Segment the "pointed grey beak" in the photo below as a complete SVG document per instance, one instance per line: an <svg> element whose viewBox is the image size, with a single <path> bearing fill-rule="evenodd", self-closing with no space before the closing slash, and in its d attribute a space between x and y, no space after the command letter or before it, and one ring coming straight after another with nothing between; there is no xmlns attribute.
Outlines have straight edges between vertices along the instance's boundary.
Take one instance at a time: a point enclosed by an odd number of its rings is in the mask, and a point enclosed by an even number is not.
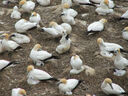
<svg viewBox="0 0 128 96"><path fill-rule="evenodd" d="M113 88L112 84L108 84L111 86L112 90Z"/></svg>

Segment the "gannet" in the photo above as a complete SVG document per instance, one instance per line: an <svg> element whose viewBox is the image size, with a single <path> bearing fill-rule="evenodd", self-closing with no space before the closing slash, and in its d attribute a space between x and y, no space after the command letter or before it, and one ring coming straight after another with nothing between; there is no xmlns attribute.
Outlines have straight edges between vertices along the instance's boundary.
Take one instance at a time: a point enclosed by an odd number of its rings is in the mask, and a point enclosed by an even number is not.
<svg viewBox="0 0 128 96"><path fill-rule="evenodd" d="M60 55L61 54L66 52L70 49L71 41L69 37L69 34L68 36L66 32L63 32L62 39L61 37L60 43L56 48L56 53L57 51Z"/></svg>
<svg viewBox="0 0 128 96"><path fill-rule="evenodd" d="M11 39L20 44L27 43L31 42L30 41L30 38L28 36L21 34L17 33L13 33L10 35Z"/></svg>
<svg viewBox="0 0 128 96"><path fill-rule="evenodd" d="M128 40L128 27L125 27L122 32L122 35L123 39Z"/></svg>
<svg viewBox="0 0 128 96"><path fill-rule="evenodd" d="M50 5L50 1L52 0L37 0L37 1L40 5L45 6Z"/></svg>
<svg viewBox="0 0 128 96"><path fill-rule="evenodd" d="M66 94L67 95L72 95L72 91L76 89L80 84L82 81L81 80L73 79L66 79L68 80L64 79L60 79L59 83L57 84L59 84L59 88L60 92L62 92Z"/></svg>
<svg viewBox="0 0 128 96"><path fill-rule="evenodd" d="M78 55L75 55L71 57L70 63L73 69L69 72L72 74L78 74L84 70L85 68L82 61Z"/></svg>
<svg viewBox="0 0 128 96"><path fill-rule="evenodd" d="M79 13L75 10L71 8L70 8L69 4L65 3L63 6L63 12L64 12L73 17L76 17L78 14Z"/></svg>
<svg viewBox="0 0 128 96"><path fill-rule="evenodd" d="M15 28L17 32L21 33L25 33L26 31L35 27L37 27L37 23L31 23L31 22L24 19L21 19L15 23Z"/></svg>
<svg viewBox="0 0 128 96"><path fill-rule="evenodd" d="M126 52L123 48L123 47L118 44L114 43L103 42L105 41L101 38L98 38L97 41L98 44L100 49L100 54L105 57L112 57L114 55L110 52L114 52L115 50L120 48L122 52Z"/></svg>
<svg viewBox="0 0 128 96"><path fill-rule="evenodd" d="M11 18L18 19L22 18L21 17L21 13L18 11L18 7L16 6L13 7L13 12L11 14Z"/></svg>
<svg viewBox="0 0 128 96"><path fill-rule="evenodd" d="M61 13L61 17L63 22L66 23L70 24L71 25L75 25L76 23L74 17L71 16L64 11L64 12Z"/></svg>
<svg viewBox="0 0 128 96"><path fill-rule="evenodd" d="M62 35L62 32L66 30L60 25L53 21L49 23L49 26L57 30L58 32L58 34Z"/></svg>
<svg viewBox="0 0 128 96"><path fill-rule="evenodd" d="M113 9L109 8L109 0L102 0L99 7L97 7L95 11L100 15L105 15L109 13L113 13Z"/></svg>
<svg viewBox="0 0 128 96"><path fill-rule="evenodd" d="M61 0L61 3L62 5L66 3L69 4L70 8L72 5L72 0Z"/></svg>
<svg viewBox="0 0 128 96"><path fill-rule="evenodd" d="M114 73L113 74L117 76L124 76L126 74L126 70L124 70L114 69Z"/></svg>
<svg viewBox="0 0 128 96"><path fill-rule="evenodd" d="M121 95L126 94L126 93L123 88L122 88L117 84L111 82L113 81L109 78L106 78L103 82L101 86L101 88L104 93L108 95Z"/></svg>
<svg viewBox="0 0 128 96"><path fill-rule="evenodd" d="M50 59L58 59L58 57L56 56L54 56L50 53L46 51L41 49L42 46L40 44L36 44L31 51L29 57L30 55L30 57L34 62L37 66L44 65L44 62Z"/></svg>
<svg viewBox="0 0 128 96"><path fill-rule="evenodd" d="M128 18L128 9L120 18L120 20L125 19L127 20Z"/></svg>
<svg viewBox="0 0 128 96"><path fill-rule="evenodd" d="M50 80L59 81L57 79L51 76L46 72L42 70L36 69L35 70L33 65L29 65L27 68L28 75L27 76L27 80L28 84L34 85L39 83L41 81L45 81Z"/></svg>
<svg viewBox="0 0 128 96"><path fill-rule="evenodd" d="M13 87L11 96L27 96L26 93L26 91L24 89L20 88L14 88Z"/></svg>
<svg viewBox="0 0 128 96"><path fill-rule="evenodd" d="M35 3L30 0L29 1L23 0L21 0L19 3L19 4L23 10L25 12L29 12L33 11L35 7Z"/></svg>
<svg viewBox="0 0 128 96"><path fill-rule="evenodd" d="M0 61L0 71L2 71L6 68L14 64L15 64L19 63L15 61L1 60Z"/></svg>
<svg viewBox="0 0 128 96"><path fill-rule="evenodd" d="M93 34L99 32L103 31L104 30L104 26L107 21L106 19L102 19L98 21L96 21L94 22L89 25L87 29L87 35Z"/></svg>
<svg viewBox="0 0 128 96"><path fill-rule="evenodd" d="M0 36L3 37L2 44L6 51L12 51L18 49L16 48L21 48L21 46L15 42L11 40L9 40L9 35L5 33Z"/></svg>
<svg viewBox="0 0 128 96"><path fill-rule="evenodd" d="M70 34L72 30L72 28L70 24L66 23L62 23L61 26L65 29L67 34Z"/></svg>
<svg viewBox="0 0 128 96"><path fill-rule="evenodd" d="M41 18L39 14L35 12L32 12L30 17L29 20L29 21L33 23L37 23L39 26L40 21L41 23Z"/></svg>

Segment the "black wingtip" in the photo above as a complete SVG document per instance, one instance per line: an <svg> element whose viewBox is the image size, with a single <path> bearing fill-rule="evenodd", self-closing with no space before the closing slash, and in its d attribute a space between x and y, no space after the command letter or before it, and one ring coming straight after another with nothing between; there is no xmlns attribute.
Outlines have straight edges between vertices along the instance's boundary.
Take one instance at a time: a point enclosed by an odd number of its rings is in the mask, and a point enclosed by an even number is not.
<svg viewBox="0 0 128 96"><path fill-rule="evenodd" d="M55 81L59 81L59 80L53 77L54 78L44 79L39 81L51 81L49 80Z"/></svg>
<svg viewBox="0 0 128 96"><path fill-rule="evenodd" d="M73 91L85 80L79 80L77 86L71 91Z"/></svg>
<svg viewBox="0 0 128 96"><path fill-rule="evenodd" d="M45 31L42 27L41 31L44 32Z"/></svg>
<svg viewBox="0 0 128 96"><path fill-rule="evenodd" d="M123 49L120 49L120 52L128 53L128 51Z"/></svg>
<svg viewBox="0 0 128 96"><path fill-rule="evenodd" d="M22 49L21 45L20 47L19 45L14 51L21 49Z"/></svg>
<svg viewBox="0 0 128 96"><path fill-rule="evenodd" d="M78 3L81 5L87 5L96 7L96 5L91 3Z"/></svg>
<svg viewBox="0 0 128 96"><path fill-rule="evenodd" d="M69 38L69 34L65 37L67 41Z"/></svg>

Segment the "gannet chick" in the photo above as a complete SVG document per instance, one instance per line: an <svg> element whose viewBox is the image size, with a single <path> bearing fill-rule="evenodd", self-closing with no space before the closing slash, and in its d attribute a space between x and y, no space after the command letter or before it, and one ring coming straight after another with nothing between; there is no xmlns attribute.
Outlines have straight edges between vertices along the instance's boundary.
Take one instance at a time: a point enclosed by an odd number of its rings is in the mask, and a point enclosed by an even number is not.
<svg viewBox="0 0 128 96"><path fill-rule="evenodd" d="M37 0L37 1L40 5L45 6L50 5L50 1L52 0Z"/></svg>
<svg viewBox="0 0 128 96"><path fill-rule="evenodd" d="M104 30L104 26L107 21L106 19L102 19L98 21L96 21L94 22L89 25L87 29L87 35L93 34L99 32L103 31Z"/></svg>
<svg viewBox="0 0 128 96"><path fill-rule="evenodd" d="M58 32L58 34L62 35L62 32L66 30L62 27L62 26L57 24L57 23L53 21L49 23L49 26L57 30Z"/></svg>
<svg viewBox="0 0 128 96"><path fill-rule="evenodd" d="M95 69L92 68L86 65L83 67L85 68L85 72L87 76L91 76L95 75Z"/></svg>
<svg viewBox="0 0 128 96"><path fill-rule="evenodd" d="M60 45L57 46L56 51L57 52L60 54L67 52L70 48L71 42L70 37L69 39L69 35L67 35L67 34L64 30L62 37L60 41Z"/></svg>
<svg viewBox="0 0 128 96"><path fill-rule="evenodd" d="M122 56L121 52L120 54L120 49L117 49L115 53L116 55L114 60L114 64L116 68L122 70L126 68L127 66L128 68L128 60Z"/></svg>
<svg viewBox="0 0 128 96"><path fill-rule="evenodd" d="M122 35L123 39L128 40L128 27L125 27L122 32Z"/></svg>
<svg viewBox="0 0 128 96"><path fill-rule="evenodd" d="M17 32L21 33L25 33L26 31L35 27L37 27L37 23L33 23L24 19L21 19L15 23L15 28Z"/></svg>
<svg viewBox="0 0 128 96"><path fill-rule="evenodd" d="M70 74L78 74L84 70L85 68L82 61L78 55L75 55L71 57L70 63L73 69L70 71Z"/></svg>
<svg viewBox="0 0 128 96"><path fill-rule="evenodd" d="M28 36L21 34L17 33L13 33L10 35L11 39L20 44L26 43L30 43L30 38Z"/></svg>
<svg viewBox="0 0 128 96"><path fill-rule="evenodd" d="M121 95L126 94L126 93L123 88L122 88L117 84L111 82L113 81L109 78L106 78L103 82L101 86L101 88L104 93L108 95Z"/></svg>
<svg viewBox="0 0 128 96"><path fill-rule="evenodd" d="M72 28L70 24L66 23L62 23L61 26L65 29L67 34L70 34L72 30Z"/></svg>
<svg viewBox="0 0 128 96"><path fill-rule="evenodd" d="M22 18L21 17L21 13L18 11L18 7L16 6L13 7L13 12L11 14L11 18L18 19Z"/></svg>
<svg viewBox="0 0 128 96"><path fill-rule="evenodd" d="M67 79L69 80L64 79L60 79L59 83L57 84L59 84L59 88L60 92L62 92L66 94L67 95L72 95L72 91L76 89L80 84L82 81L81 80L73 79Z"/></svg>
<svg viewBox="0 0 128 96"><path fill-rule="evenodd" d="M26 96L26 91L24 89L20 88L14 88L13 87L11 96Z"/></svg>
<svg viewBox="0 0 128 96"><path fill-rule="evenodd" d="M50 59L58 59L58 57L56 56L54 56L50 53L46 51L41 49L42 46L40 44L36 44L31 51L29 57L30 55L30 57L34 62L37 66L44 65L44 62Z"/></svg>
<svg viewBox="0 0 128 96"><path fill-rule="evenodd" d="M122 52L126 52L123 48L123 47L115 43L111 43L105 42L104 41L102 38L98 38L97 41L98 46L99 45L100 50L100 54L105 57L112 57L114 55L110 52L114 52L115 50L120 48Z"/></svg>
<svg viewBox="0 0 128 96"><path fill-rule="evenodd" d="M78 14L79 13L75 10L71 8L70 8L69 4L65 3L63 6L63 12L64 12L73 17L76 17Z"/></svg>
<svg viewBox="0 0 128 96"><path fill-rule="evenodd" d="M70 7L72 7L72 0L61 0L61 3L62 5L66 3L69 4Z"/></svg>
<svg viewBox="0 0 128 96"><path fill-rule="evenodd" d="M42 70L36 69L34 69L34 66L30 65L27 67L28 77L27 75L27 80L28 84L34 85L39 83L41 81L45 81L50 80L59 81L57 79L51 76L46 72Z"/></svg>
<svg viewBox="0 0 128 96"><path fill-rule="evenodd" d="M17 63L16 61L10 61L4 60L0 60L0 71L2 71L6 68L14 64L18 64Z"/></svg>
<svg viewBox="0 0 128 96"><path fill-rule="evenodd" d="M21 0L19 3L19 4L23 10L25 12L29 12L33 11L35 7L35 3L30 0L29 1L23 0Z"/></svg>
<svg viewBox="0 0 128 96"><path fill-rule="evenodd" d="M39 14L35 12L32 12L30 17L29 20L29 21L33 23L37 23L39 26L40 21L41 23L41 18Z"/></svg>
<svg viewBox="0 0 128 96"><path fill-rule="evenodd" d="M76 23L74 17L71 16L65 12L62 12L61 15L62 21L65 23L67 23L71 25L75 25Z"/></svg>
<svg viewBox="0 0 128 96"><path fill-rule="evenodd" d="M9 35L5 33L0 36L3 37L2 44L6 51L11 51L15 50L19 48L21 48L21 46L15 42L11 40L9 40Z"/></svg>
<svg viewBox="0 0 128 96"><path fill-rule="evenodd" d="M109 8L109 0L102 0L99 7L98 8L97 7L95 11L100 15L105 15L109 13L113 13L113 9Z"/></svg>

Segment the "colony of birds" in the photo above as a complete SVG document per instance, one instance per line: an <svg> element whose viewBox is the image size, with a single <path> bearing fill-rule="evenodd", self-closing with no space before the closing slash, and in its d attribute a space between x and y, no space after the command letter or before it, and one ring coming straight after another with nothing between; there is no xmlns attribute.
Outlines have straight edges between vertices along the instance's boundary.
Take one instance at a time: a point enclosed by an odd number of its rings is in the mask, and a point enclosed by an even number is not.
<svg viewBox="0 0 128 96"><path fill-rule="evenodd" d="M50 7L52 0L37 0L36 2L32 0L19 0L19 5L15 5L12 12L10 14L10 18L18 20L14 23L15 33L11 32L10 33L4 32L0 36L1 40L0 41L0 54L8 54L9 58L19 50L22 52L25 48L21 44L29 44L33 38L28 32L32 30L38 31L43 34L47 34L51 36L49 40L53 45L57 42L58 44L52 53L44 49L42 44L35 42L29 53L31 53L25 58L29 58L26 67L25 73L23 79L15 81L20 81L18 86L12 89L11 96L30 96L27 91L31 90L33 88L30 86L34 86L38 87L40 83L48 84L52 84L49 86L60 89L54 93L59 93L59 96L63 94L66 95L73 95L76 90L81 86L85 86L89 82L85 82L85 78L89 78L90 77L94 78L98 71L88 65L83 63L83 58L86 62L89 59L82 57L81 59L80 53L77 47L72 48L72 35L74 26L78 24L86 25L86 22L81 20L75 19L79 13L72 7L76 6L81 9L88 7L94 7L98 17L99 15L102 19L94 21L88 25L84 33L84 35L88 37L95 36L104 32L106 23L109 23L109 20L106 19L105 16L115 15L116 14L114 10L117 9L124 8L124 6L120 6L116 4L111 0L90 0L92 1L86 0L62 0L60 5L53 6L54 12L61 11L59 15L62 21L60 24L56 21L50 21L48 27L42 22L42 18L39 13L35 10L37 6ZM107 42L104 38L98 37L96 41L99 48L99 53L93 55L101 56L100 59L108 60L108 62L113 62L114 67L111 67L113 71L111 75L122 78L122 77L127 75L127 71L128 61L124 56L128 52L123 46L113 42ZM61 72L59 78L49 73L50 70L46 72L43 69L49 61L52 64L56 64L53 62L57 62L61 67L60 60L65 54L70 56L68 64L70 64L71 68L70 70L64 69L63 70L68 73L63 78ZM117 84L110 78L106 76L103 81L98 84L100 86L102 92L107 95L123 95L128 94L126 89ZM21 61L11 60L10 61L1 59L0 62L0 70L2 74L6 69L10 70L10 66L15 68L18 64L22 64ZM120 16L114 17L111 17L120 22L124 22L122 20L128 20L128 11ZM122 31L122 39L128 40L128 27L124 27ZM28 90L20 87L20 82L23 82L25 80L30 87ZM10 0L3 0L2 3L5 7L6 6L11 3L16 3ZM86 96L101 96L94 93L86 94L86 89L84 89ZM33 96L45 96L45 94L34 94L37 92L33 91ZM87 14L82 14L82 18L87 17ZM28 16L28 19L23 18L23 14L24 15ZM80 76L78 78L71 78L76 75ZM81 78L80 74L84 74L85 77ZM47 46L49 50L53 46ZM52 67L56 65L48 65ZM69 79L68 74L71 75ZM95 87L95 90L99 91ZM47 85L44 86L47 88ZM87 55L91 53L87 53ZM59 69L59 67L55 67ZM54 96L55 94L51 95ZM95 82L94 85L95 86Z"/></svg>

